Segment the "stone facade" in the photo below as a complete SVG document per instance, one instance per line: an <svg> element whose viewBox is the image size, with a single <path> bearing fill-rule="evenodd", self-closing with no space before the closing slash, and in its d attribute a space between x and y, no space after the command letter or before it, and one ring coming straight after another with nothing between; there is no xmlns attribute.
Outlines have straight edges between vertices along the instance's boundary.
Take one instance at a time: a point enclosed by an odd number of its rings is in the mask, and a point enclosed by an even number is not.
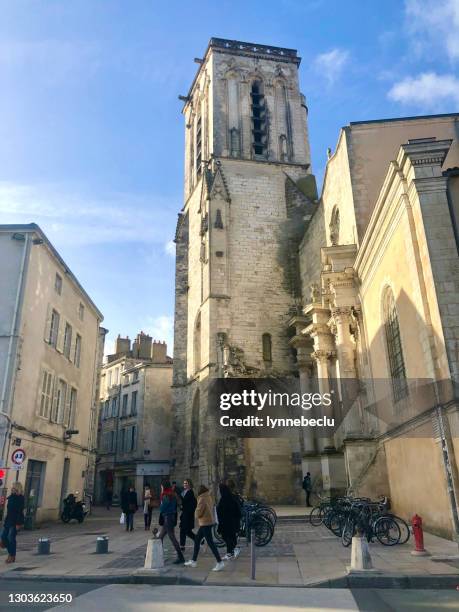
<svg viewBox="0 0 459 612"><path fill-rule="evenodd" d="M38 226L32 225L0 226L0 353L2 458L8 468L12 465L11 456L14 449L20 447L26 451L24 469L19 472L19 479L25 486L26 502L30 510L36 507L36 521L58 518L62 499L70 492L91 493L94 478L95 444L98 385L106 330L101 327L102 315ZM8 490L16 475L9 469L5 485Z"/></svg>
<svg viewBox="0 0 459 612"><path fill-rule="evenodd" d="M102 503L110 489L115 500L120 497L121 489L134 485L140 499L144 485L148 483L159 497L161 478L169 476L170 469L171 413L172 359L167 356L167 345L141 332L132 343L128 338L117 337L114 353L108 356L101 373L99 421L97 452L96 501Z"/></svg>
<svg viewBox="0 0 459 612"><path fill-rule="evenodd" d="M449 535L459 533L457 517L459 425L454 389L458 379L458 283L459 147L457 114L352 123L341 130L335 152L329 156L321 196L318 200L310 167L306 107L298 87L298 56L290 50L212 38L188 95L183 97L185 122L185 202L177 227L174 398L173 470L178 479L187 476L214 486L224 475L234 477L243 493L276 502L297 502L301 475L310 470L315 488L329 493L349 491L371 496L390 495L395 512L407 518L418 511L432 530ZM214 377L259 377L297 374L302 391L335 392L335 401L329 412L340 424L334 434L324 438L311 429L298 432L298 439L254 440L217 437L208 404L208 385ZM264 359L262 336L268 333L273 347L270 360ZM429 464L425 474L419 471L419 457Z"/></svg>
<svg viewBox="0 0 459 612"><path fill-rule="evenodd" d="M262 441L217 440L206 407L208 380L217 376L264 376L290 372L294 365L287 324L300 293L297 249L305 226L315 210L315 184L311 176L307 127L307 111L298 84L299 57L292 50L212 39L184 106L186 129L185 186L185 206L180 215L176 237L177 251L174 389L175 429L173 452L177 479L187 476L213 485L224 475L234 477L242 490L272 500L294 501L298 497L299 475L291 455L300 451L289 442L280 440L268 445ZM269 362L263 359L262 334L271 334L272 357ZM191 449L197 443L200 453Z"/></svg>

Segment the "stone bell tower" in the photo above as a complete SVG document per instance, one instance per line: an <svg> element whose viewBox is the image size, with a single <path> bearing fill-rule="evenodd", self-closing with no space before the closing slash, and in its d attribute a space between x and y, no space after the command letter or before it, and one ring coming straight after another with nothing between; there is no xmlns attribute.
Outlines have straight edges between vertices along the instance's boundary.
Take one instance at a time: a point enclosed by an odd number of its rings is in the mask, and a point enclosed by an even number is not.
<svg viewBox="0 0 459 612"><path fill-rule="evenodd" d="M301 467L301 448L284 439L220 439L209 416L207 390L209 380L216 377L263 377L291 373L295 366L288 335L288 322L301 295L297 262L297 248L316 197L314 179L311 174L306 105L299 88L298 71L300 60L295 50L212 38L202 59L196 59L199 68L187 96L181 96L185 121L185 204L179 215L176 236L176 295L174 363L174 431L172 475L176 478L191 477L194 481L214 485L224 476L235 478L242 493L288 504L296 499Z"/></svg>

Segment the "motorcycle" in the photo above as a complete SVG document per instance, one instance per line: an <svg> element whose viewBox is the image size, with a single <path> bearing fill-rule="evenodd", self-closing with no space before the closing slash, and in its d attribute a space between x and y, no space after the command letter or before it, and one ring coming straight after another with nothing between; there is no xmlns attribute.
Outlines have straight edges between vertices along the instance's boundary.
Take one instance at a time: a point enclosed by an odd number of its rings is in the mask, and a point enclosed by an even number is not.
<svg viewBox="0 0 459 612"><path fill-rule="evenodd" d="M83 501L77 501L77 500L74 494L70 493L63 501L63 509L61 515L61 520L65 523L69 523L73 519L77 520L79 523L83 523L85 516L89 513Z"/></svg>

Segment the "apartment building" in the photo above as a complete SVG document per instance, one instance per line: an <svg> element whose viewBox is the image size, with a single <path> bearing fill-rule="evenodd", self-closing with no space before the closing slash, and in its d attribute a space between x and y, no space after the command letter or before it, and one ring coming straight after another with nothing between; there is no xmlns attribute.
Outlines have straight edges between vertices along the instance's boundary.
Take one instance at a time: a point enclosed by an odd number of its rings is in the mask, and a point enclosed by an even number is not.
<svg viewBox="0 0 459 612"><path fill-rule="evenodd" d="M131 344L129 338L118 337L115 346L115 353L108 356L102 370L100 395L96 490L96 500L102 503L108 490L112 491L116 502L123 488L133 485L139 493L147 482L159 495L160 480L169 474L171 411L172 360L168 355L166 342L155 341L142 331Z"/></svg>
<svg viewBox="0 0 459 612"><path fill-rule="evenodd" d="M15 478L24 484L27 509L35 514L37 521L58 518L63 498L71 491L91 489L94 471L98 381L106 331L101 325L103 316L41 229L35 224L21 225L0 225L0 422L1 462L7 470L6 492ZM25 460L21 469L15 471L11 456L18 447L25 451Z"/></svg>

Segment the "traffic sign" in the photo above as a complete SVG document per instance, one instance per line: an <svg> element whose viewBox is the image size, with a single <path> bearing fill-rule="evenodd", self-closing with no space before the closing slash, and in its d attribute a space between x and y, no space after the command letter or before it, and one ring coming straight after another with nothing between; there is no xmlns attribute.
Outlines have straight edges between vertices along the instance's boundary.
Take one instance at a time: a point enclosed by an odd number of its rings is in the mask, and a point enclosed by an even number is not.
<svg viewBox="0 0 459 612"><path fill-rule="evenodd" d="M15 471L23 470L24 468L24 466L23 465L19 465L15 464L17 465L13 465L12 464L11 469Z"/></svg>
<svg viewBox="0 0 459 612"><path fill-rule="evenodd" d="M26 457L26 453L23 449L19 448L19 449L14 450L11 457L13 463L18 466L22 465Z"/></svg>

